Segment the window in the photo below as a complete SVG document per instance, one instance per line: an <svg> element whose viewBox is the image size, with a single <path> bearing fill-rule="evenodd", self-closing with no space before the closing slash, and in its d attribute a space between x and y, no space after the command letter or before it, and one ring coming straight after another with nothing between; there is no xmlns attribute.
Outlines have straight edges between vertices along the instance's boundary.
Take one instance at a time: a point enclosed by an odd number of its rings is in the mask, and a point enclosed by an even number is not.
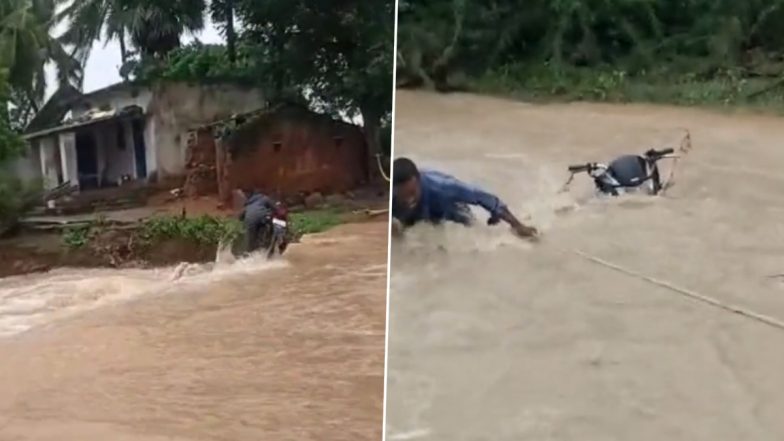
<svg viewBox="0 0 784 441"><path fill-rule="evenodd" d="M273 149L275 153L281 152L280 151L282 147L282 142L278 141L279 142L273 142Z"/></svg>

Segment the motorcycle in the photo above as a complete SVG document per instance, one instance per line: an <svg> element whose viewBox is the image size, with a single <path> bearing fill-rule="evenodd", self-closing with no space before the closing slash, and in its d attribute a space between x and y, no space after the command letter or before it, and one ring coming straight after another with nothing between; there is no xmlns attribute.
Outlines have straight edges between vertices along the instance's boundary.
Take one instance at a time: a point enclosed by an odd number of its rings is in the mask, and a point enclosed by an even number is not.
<svg viewBox="0 0 784 441"><path fill-rule="evenodd" d="M267 258L269 259L275 256L276 252L280 255L284 253L288 245L289 241L288 212L280 203L269 217L267 224L267 231L262 242L263 246L267 251Z"/></svg>
<svg viewBox="0 0 784 441"><path fill-rule="evenodd" d="M678 158L673 155L674 149L669 148L661 150L651 149L641 155L624 155L607 164L599 163L589 163L569 166L570 178L564 187L565 189L578 173L586 173L593 178L594 184L599 193L608 196L617 196L642 190L646 191L650 195L656 195L666 188L667 183L663 184L657 162L666 158Z"/></svg>

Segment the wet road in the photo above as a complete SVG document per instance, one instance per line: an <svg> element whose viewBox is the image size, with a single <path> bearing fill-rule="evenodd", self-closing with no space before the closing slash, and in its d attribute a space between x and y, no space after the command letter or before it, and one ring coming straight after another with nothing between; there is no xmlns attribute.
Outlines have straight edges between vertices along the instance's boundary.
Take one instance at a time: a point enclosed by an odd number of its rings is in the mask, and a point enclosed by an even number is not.
<svg viewBox="0 0 784 441"><path fill-rule="evenodd" d="M261 261L230 264L213 269L198 267L182 270L78 272L67 270L44 276L0 281L0 323L5 335L0 341L0 440L146 440L380 440L382 419L387 233L387 222L343 225L322 235L310 236L291 248L284 262L269 264Z"/></svg>
<svg viewBox="0 0 784 441"><path fill-rule="evenodd" d="M701 110L637 105L566 104L536 105L469 95L437 95L399 91L396 106L396 156L405 155L495 191L515 210L545 232L541 243L533 245L512 238L505 228L418 227L392 247L387 440L600 441L657 440L722 441L784 439L784 351L784 331L699 303L637 276L624 274L581 257L579 251L630 271L784 320L784 282L769 275L784 273L784 147L784 119L766 116L717 114ZM693 151L676 166L675 185L664 198L593 201L587 177L577 177L569 192L559 194L568 164L598 161L680 142L685 127L691 131Z"/></svg>

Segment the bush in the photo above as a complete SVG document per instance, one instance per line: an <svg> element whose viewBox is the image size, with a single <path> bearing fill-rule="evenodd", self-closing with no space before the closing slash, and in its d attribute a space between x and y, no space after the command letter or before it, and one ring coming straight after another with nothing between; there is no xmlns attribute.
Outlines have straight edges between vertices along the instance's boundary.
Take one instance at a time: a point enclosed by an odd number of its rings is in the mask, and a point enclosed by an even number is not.
<svg viewBox="0 0 784 441"><path fill-rule="evenodd" d="M448 90L459 85L451 79L463 74L480 83L479 90L517 95L617 101L638 99L687 104L749 104L781 108L781 74L784 70L784 34L779 30L784 22L784 2L757 0L651 0L635 1L555 0L499 1L432 0L425 2L401 0L399 6L397 58L398 84L419 85ZM756 78L765 83L753 88Z"/></svg>
<svg viewBox="0 0 784 441"><path fill-rule="evenodd" d="M41 187L37 182L25 183L13 177L5 176L0 175L0 235L4 233L16 225L20 217L22 216L40 201Z"/></svg>
<svg viewBox="0 0 784 441"><path fill-rule="evenodd" d="M197 218L185 218L178 216L161 216L148 219L142 222L140 226L133 234L138 242L149 246L161 241L174 239L187 241L205 246L214 246L222 244L236 243L244 233L242 223L235 219L209 216L205 215ZM332 210L318 210L291 214L291 233L296 237L306 234L319 233L341 223L341 219L338 213ZM66 247L73 249L77 249L87 246L93 240L100 236L103 229L107 227L106 221L100 218L90 224L67 229L63 232L62 240Z"/></svg>
<svg viewBox="0 0 784 441"><path fill-rule="evenodd" d="M473 89L485 93L516 96L525 99L551 99L626 102L632 101L689 105L730 106L739 105L757 107L784 109L784 87L771 87L782 81L776 78L744 78L733 70L716 72L708 79L692 73L679 73L664 71L653 71L634 74L608 66L579 68L567 66L555 68L546 64L532 64L516 63L490 71L472 83Z"/></svg>
<svg viewBox="0 0 784 441"><path fill-rule="evenodd" d="M8 74L7 69L0 68L0 163L8 160L18 155L24 149L25 143L13 127L9 112L9 87L7 82Z"/></svg>
<svg viewBox="0 0 784 441"><path fill-rule="evenodd" d="M146 242L165 239L182 239L205 245L216 245L231 242L237 239L242 233L241 223L236 220L210 216L205 215L197 218L187 218L171 216L155 217L144 221L139 232L140 237Z"/></svg>
<svg viewBox="0 0 784 441"><path fill-rule="evenodd" d="M68 248L75 249L81 248L88 244L91 238L92 229L89 225L87 226L74 227L68 229L63 232L63 242Z"/></svg>
<svg viewBox="0 0 784 441"><path fill-rule="evenodd" d="M238 47L238 59L234 64L230 63L225 46L219 45L212 45L192 44L171 51L165 59L156 59L148 58L131 62L127 68L137 80L144 82L165 81L176 81L206 83L217 83L228 82L242 84L254 84L255 79L252 72L243 46Z"/></svg>

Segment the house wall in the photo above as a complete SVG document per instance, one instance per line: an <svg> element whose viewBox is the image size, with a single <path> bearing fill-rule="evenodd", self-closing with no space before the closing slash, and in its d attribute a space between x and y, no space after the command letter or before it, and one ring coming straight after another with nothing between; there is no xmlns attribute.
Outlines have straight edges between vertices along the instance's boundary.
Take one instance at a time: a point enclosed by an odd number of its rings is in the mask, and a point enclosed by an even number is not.
<svg viewBox="0 0 784 441"><path fill-rule="evenodd" d="M91 127L87 130L93 131L96 139L99 175L101 176L101 185L114 185L122 175L128 174L136 178L136 169L133 140L133 133L129 122L125 122L125 149L120 149L117 139L117 122L111 122ZM75 118L91 110L109 108L119 111L133 105L141 107L147 113L152 101L153 93L148 87L138 86L129 86L95 94L83 98L71 107L71 116ZM145 133L147 164L148 175L155 171L154 149L155 145L150 133Z"/></svg>
<svg viewBox="0 0 784 441"><path fill-rule="evenodd" d="M133 105L141 107L147 116L144 131L147 177L156 176L164 178L184 175L188 130L226 118L236 113L244 113L262 108L265 104L262 94L257 90L230 85L191 85L183 83L167 83L158 85L152 89L145 87L121 87L85 97L71 108L71 117L77 117L93 109L110 108L117 110ZM121 151L116 148L116 129L101 124L94 129L107 132L96 133L99 147L99 170L106 170L105 180L116 179L123 174L135 176L136 172L133 142L127 142L126 150ZM63 138L62 143L56 134L49 141L45 141L44 156L39 167L51 188L58 185L56 170L52 165L53 149L57 150L61 168L59 174L66 174L65 178L77 184L75 144ZM132 141L132 134L129 127L128 138Z"/></svg>
<svg viewBox="0 0 784 441"><path fill-rule="evenodd" d="M155 158L153 162L159 177L184 175L185 171L187 144L187 134L190 129L230 117L234 114L249 112L263 107L265 102L260 91L231 85L190 85L183 83L170 83L156 86L150 106L152 123L146 129L153 142L147 144L155 147Z"/></svg>
<svg viewBox="0 0 784 441"><path fill-rule="evenodd" d="M135 105L141 107L146 112L152 100L152 91L148 88L139 86L131 88L123 88L92 96L88 96L72 107L71 112L73 117L79 116L93 109L109 108L113 109L120 110L128 106Z"/></svg>
<svg viewBox="0 0 784 441"><path fill-rule="evenodd" d="M315 114L308 114L308 116L296 115L265 116L262 123L251 122L242 127L233 135L220 144L224 152L218 155L219 161L226 161L217 167L223 168L219 174L220 194L226 197L233 189L254 187L264 192L281 197L294 196L303 193L320 192L325 194L348 191L368 181L368 152L362 132L358 127Z"/></svg>

